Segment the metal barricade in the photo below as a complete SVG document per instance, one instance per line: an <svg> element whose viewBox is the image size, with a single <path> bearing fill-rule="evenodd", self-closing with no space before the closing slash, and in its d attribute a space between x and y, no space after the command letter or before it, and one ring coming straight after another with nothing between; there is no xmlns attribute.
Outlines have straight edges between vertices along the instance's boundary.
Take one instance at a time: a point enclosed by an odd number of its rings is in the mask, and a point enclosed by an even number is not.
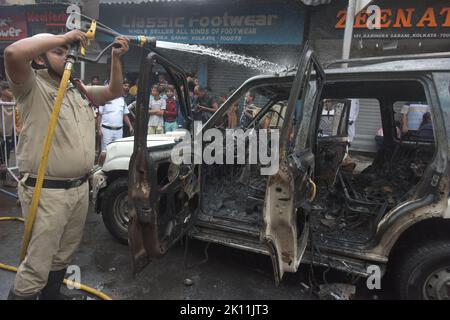
<svg viewBox="0 0 450 320"><path fill-rule="evenodd" d="M1 152L2 154L2 163L0 164L3 168L1 169L6 171L7 175L9 174L15 181L19 182L18 174L18 170L16 153L17 147L17 138L16 115L16 111L17 107L15 102L8 102L0 101L1 114L2 148ZM0 188L0 192L4 193L11 196L16 196L8 191ZM12 132L7 132L11 125L9 122L12 118ZM8 139L12 139L12 145L7 145L9 144ZM12 160L11 153L15 154Z"/></svg>

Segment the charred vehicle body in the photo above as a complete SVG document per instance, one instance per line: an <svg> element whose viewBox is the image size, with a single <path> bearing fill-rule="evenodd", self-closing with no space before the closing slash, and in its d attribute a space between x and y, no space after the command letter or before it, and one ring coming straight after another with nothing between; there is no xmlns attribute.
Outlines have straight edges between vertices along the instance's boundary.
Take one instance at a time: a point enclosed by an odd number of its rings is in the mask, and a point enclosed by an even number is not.
<svg viewBox="0 0 450 320"><path fill-rule="evenodd" d="M372 62L360 61L363 65L323 70L310 49L305 48L297 68L286 73L253 77L242 84L201 128L200 133L212 128L223 131L224 118L231 107L241 102L246 92L253 89L262 108L246 129L268 133L279 131L279 168L275 174L263 176L259 164L174 164L170 157L172 148L179 143L179 135L159 135L147 137L148 92L139 92L137 104L136 140L122 139L108 146L106 164L94 177L94 198L109 230L120 241L129 243L135 272L141 270L151 259L162 255L186 233L189 237L271 256L276 282L280 282L285 272L296 272L301 262L327 266L362 276L370 275L370 266L378 266L383 274L389 268L400 298L448 299L450 287L450 247L449 174L448 159L450 143L450 58L390 59ZM350 169L343 166L348 148L348 121L351 99L372 99L378 103L384 136L383 147L362 164ZM429 105L433 124L433 139L414 136L404 139L398 133L396 119L400 115L396 106L408 101L423 101ZM176 85L183 114L191 134L194 130L183 70L156 53L151 53L145 60L145 67L141 74L139 88L147 87L148 75L155 64L162 64ZM333 114L324 112L324 101L333 101ZM203 149L208 147L209 142L203 142Z"/></svg>

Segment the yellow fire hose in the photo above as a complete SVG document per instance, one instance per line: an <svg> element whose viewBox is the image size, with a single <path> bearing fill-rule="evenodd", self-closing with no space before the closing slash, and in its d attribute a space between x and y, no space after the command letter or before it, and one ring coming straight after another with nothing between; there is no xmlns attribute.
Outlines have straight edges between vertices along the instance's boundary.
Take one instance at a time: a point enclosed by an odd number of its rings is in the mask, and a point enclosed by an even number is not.
<svg viewBox="0 0 450 320"><path fill-rule="evenodd" d="M73 287L94 295L103 300L112 300L112 298L105 294L95 289L77 282L68 279L64 279L64 284L69 285ZM19 221L24 222L24 219L19 217L0 217L0 222L3 221ZM2 269L13 272L17 272L17 268L6 264L0 263L0 269Z"/></svg>
<svg viewBox="0 0 450 320"><path fill-rule="evenodd" d="M24 222L24 219L19 217L0 217L0 221L19 221Z"/></svg>
<svg viewBox="0 0 450 320"><path fill-rule="evenodd" d="M310 178L307 180L311 187L311 192L308 198L309 202L313 202L315 200L317 192L317 187L313 180Z"/></svg>
<svg viewBox="0 0 450 320"><path fill-rule="evenodd" d="M103 300L112 300L112 298L105 294L97 290L90 287L71 280L65 279L63 280L64 284L69 285L75 288L79 288L79 289L91 294L92 294ZM15 267L0 263L0 269L9 270L7 271L17 272L17 268Z"/></svg>
<svg viewBox="0 0 450 320"><path fill-rule="evenodd" d="M30 240L37 211L39 203L40 196L47 167L49 153L54 135L55 130L62 103L70 78L74 62L74 61L69 58L66 64L60 85L54 105L50 119L50 121L44 143L44 145L38 170L37 179L32 199L28 218L26 222L23 240L20 252L20 263L24 260Z"/></svg>

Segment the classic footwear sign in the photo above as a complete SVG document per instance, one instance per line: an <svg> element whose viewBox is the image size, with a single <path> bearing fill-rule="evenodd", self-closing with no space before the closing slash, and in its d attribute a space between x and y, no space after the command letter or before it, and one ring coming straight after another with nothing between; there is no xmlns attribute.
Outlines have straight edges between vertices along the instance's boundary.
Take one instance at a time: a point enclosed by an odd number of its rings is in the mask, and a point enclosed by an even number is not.
<svg viewBox="0 0 450 320"><path fill-rule="evenodd" d="M129 6L125 8L112 6L106 6L101 12L100 20L122 34L155 36L159 40L195 44L275 44L286 45L291 44L300 45L303 41L306 12L303 7L285 4L240 5L236 6L223 0L223 4L207 5L179 3L170 10L167 10L165 4L152 4L152 9L145 10L145 6Z"/></svg>

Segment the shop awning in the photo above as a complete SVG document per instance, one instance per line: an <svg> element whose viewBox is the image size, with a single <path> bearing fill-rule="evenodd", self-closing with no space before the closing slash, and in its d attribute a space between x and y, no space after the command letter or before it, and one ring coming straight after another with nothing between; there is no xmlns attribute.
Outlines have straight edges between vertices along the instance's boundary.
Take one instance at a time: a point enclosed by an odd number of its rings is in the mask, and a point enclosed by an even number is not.
<svg viewBox="0 0 450 320"><path fill-rule="evenodd" d="M188 2L203 1L201 0L100 0L100 4L131 4L152 3L175 2ZM325 4L330 4L332 0L299 0L306 5L313 5L313 6ZM7 0L3 5L17 5L32 4L36 4L36 1L31 0L27 1L23 1ZM0 0L0 5L3 4Z"/></svg>
<svg viewBox="0 0 450 320"><path fill-rule="evenodd" d="M148 3L169 2L186 2L190 1L192 2L197 0L100 0L101 5L102 4L133 4ZM332 0L300 0L306 5L313 5L313 6L325 4L330 4ZM200 1L202 0L198 0L196 1Z"/></svg>
<svg viewBox="0 0 450 320"><path fill-rule="evenodd" d="M175 2L201 1L203 0L100 0L100 4L131 4L152 3ZM21 0L22 1L14 0L7 0L3 2L0 0L0 6L3 5L7 6L10 5L23 5L36 4L36 1L32 0L25 1ZM325 4L330 4L332 0L299 0L306 5L311 5L313 6ZM78 0L74 2L79 2Z"/></svg>
<svg viewBox="0 0 450 320"><path fill-rule="evenodd" d="M100 4L134 4L149 3L153 3L172 2L180 2L185 1L186 3L186 0L100 0Z"/></svg>
<svg viewBox="0 0 450 320"><path fill-rule="evenodd" d="M311 5L315 6L319 5L330 4L331 2L331 0L300 0L306 5Z"/></svg>

